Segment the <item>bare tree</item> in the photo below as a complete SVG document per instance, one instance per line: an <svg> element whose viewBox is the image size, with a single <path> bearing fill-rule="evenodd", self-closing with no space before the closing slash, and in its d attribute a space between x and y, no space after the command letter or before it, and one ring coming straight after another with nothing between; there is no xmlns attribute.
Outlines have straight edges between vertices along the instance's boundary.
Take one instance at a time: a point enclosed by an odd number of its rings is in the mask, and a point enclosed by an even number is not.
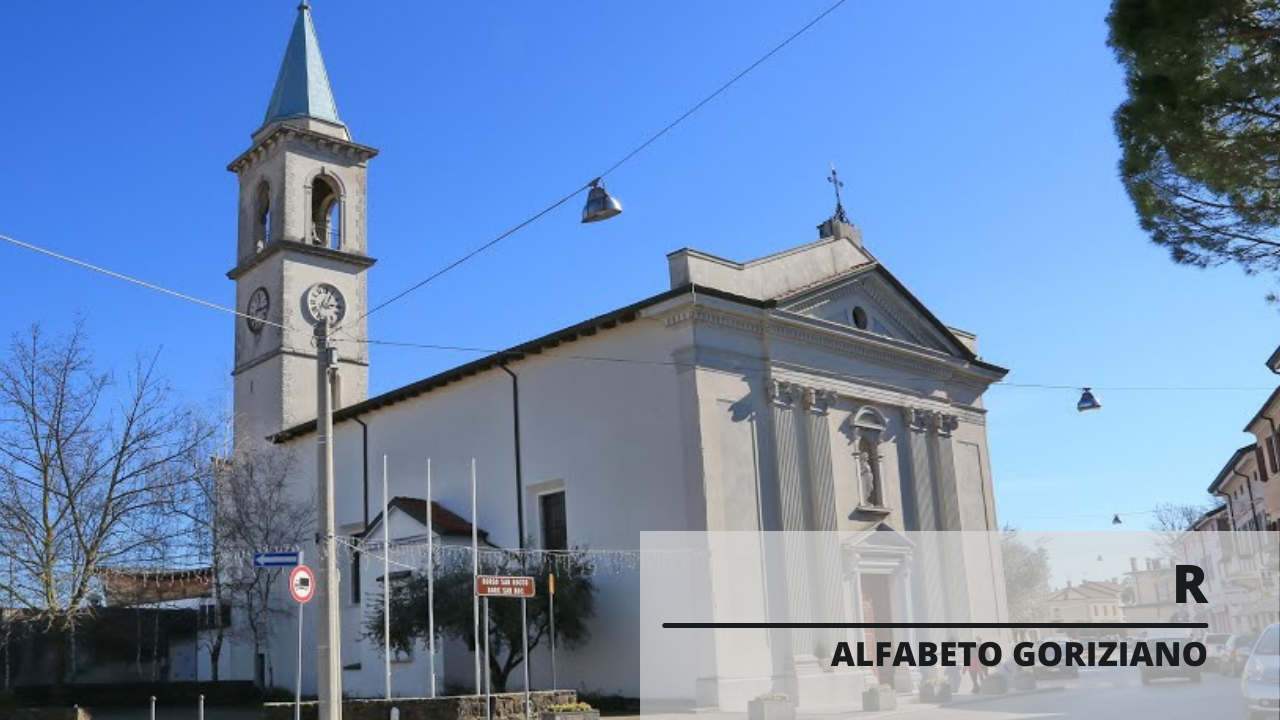
<svg viewBox="0 0 1280 720"><path fill-rule="evenodd" d="M230 463L225 459L226 433L211 437L201 446L192 448L186 459L191 481L172 495L170 511L184 529L179 539L185 556L195 559L210 571L210 591L212 603L212 617L200 614L199 630L209 629L209 633L197 631L198 651L208 652L212 682L220 681L220 661L228 630L223 615L223 607L229 605L226 577L222 565L227 542L222 531L218 510L224 485L222 477L230 471ZM211 621L211 627L205 627L206 621Z"/></svg>
<svg viewBox="0 0 1280 720"><path fill-rule="evenodd" d="M1165 558L1176 558L1179 554L1178 550L1180 541L1213 506L1211 504L1171 503L1160 503L1153 509L1149 528L1153 533L1153 541L1158 552Z"/></svg>
<svg viewBox="0 0 1280 720"><path fill-rule="evenodd" d="M100 570L113 566L149 566L164 558L176 528L166 511L174 491L189 481L182 459L208 436L209 428L197 414L173 404L169 386L157 373L155 357L139 360L123 382L96 367L81 323L66 336L50 337L37 324L13 337L7 358L0 365L0 559L12 564L15 572L0 576L0 590L47 625L52 637L56 686L65 682L67 667L65 639L86 606Z"/></svg>
<svg viewBox="0 0 1280 720"><path fill-rule="evenodd" d="M252 567L251 556L256 551L297 550L313 532L315 521L314 499L310 494L299 495L293 480L296 473L296 459L292 452L281 448L270 447L241 453L218 465L215 521L220 591L230 602L233 614L239 618L232 631L252 643L257 657L269 640L273 620L283 612L277 599L282 571ZM266 685L273 686L273 669L267 652Z"/></svg>
<svg viewBox="0 0 1280 720"><path fill-rule="evenodd" d="M1000 531L1000 543L1009 618L1011 622L1022 623L1042 621L1046 602L1050 592L1049 582L1051 574L1048 540L1042 537L1029 541L1020 535L1016 528L1007 525Z"/></svg>

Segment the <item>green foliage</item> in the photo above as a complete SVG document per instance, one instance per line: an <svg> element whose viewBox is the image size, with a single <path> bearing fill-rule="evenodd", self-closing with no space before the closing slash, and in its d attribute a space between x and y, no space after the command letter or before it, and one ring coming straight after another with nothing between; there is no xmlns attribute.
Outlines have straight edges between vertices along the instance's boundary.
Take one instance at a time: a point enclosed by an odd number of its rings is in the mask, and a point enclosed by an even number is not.
<svg viewBox="0 0 1280 720"><path fill-rule="evenodd" d="M1120 171L1142 225L1156 243L1168 249L1174 261L1203 268L1233 261L1249 273L1280 271L1280 77L1280 0L1115 0L1108 18L1111 44L1125 70L1128 98L1116 113L1115 122L1123 153Z"/></svg>
<svg viewBox="0 0 1280 720"><path fill-rule="evenodd" d="M574 703L556 704L548 706L546 712L557 713L584 712L589 712L594 709L591 705L585 702L576 702Z"/></svg>
<svg viewBox="0 0 1280 720"><path fill-rule="evenodd" d="M480 573L491 575L527 575L535 578L536 596L527 601L528 648L531 652L550 636L548 575L556 574L555 623L557 648L573 648L589 638L588 621L595 616L595 594L594 569L586 552L580 549L557 553L537 553L525 558L523 567L519 553L481 548ZM460 639L473 651L476 646L473 611L474 581L470 562L458 562L448 565L437 565L434 584L436 633L440 637ZM428 638L428 581L425 573L392 582L390 639L393 649L406 653ZM489 660L495 691L505 691L508 675L523 661L521 637L521 602L514 598L491 598L489 602L490 632ZM383 642L383 603L380 595L365 616L365 634L380 646Z"/></svg>

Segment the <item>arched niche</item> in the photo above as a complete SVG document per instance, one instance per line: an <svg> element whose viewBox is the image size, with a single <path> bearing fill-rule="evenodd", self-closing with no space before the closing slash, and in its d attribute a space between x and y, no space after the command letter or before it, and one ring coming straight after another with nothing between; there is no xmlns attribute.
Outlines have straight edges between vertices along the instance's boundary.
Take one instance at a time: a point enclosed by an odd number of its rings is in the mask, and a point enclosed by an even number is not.
<svg viewBox="0 0 1280 720"><path fill-rule="evenodd" d="M877 509L886 507L886 486L881 447L887 440L888 422L884 414L874 407L869 405L858 408L850 417L848 425L854 452L855 481L857 485L860 509Z"/></svg>

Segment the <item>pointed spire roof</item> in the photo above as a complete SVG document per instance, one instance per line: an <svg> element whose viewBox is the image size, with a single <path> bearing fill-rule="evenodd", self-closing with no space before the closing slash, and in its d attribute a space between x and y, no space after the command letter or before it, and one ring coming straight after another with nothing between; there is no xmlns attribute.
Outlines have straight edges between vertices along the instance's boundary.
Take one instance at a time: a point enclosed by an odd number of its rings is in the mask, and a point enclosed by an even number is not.
<svg viewBox="0 0 1280 720"><path fill-rule="evenodd" d="M343 134L347 135L345 126L340 119L321 53L308 2L304 1L298 6L298 15L289 40L263 124L268 125L274 122L293 119L312 119L327 122L342 128Z"/></svg>

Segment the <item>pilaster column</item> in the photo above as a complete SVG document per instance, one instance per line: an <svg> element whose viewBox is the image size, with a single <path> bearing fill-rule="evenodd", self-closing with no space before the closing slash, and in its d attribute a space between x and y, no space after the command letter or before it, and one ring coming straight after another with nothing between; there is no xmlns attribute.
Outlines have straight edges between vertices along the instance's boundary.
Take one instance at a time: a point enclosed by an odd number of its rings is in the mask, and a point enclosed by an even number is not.
<svg viewBox="0 0 1280 720"><path fill-rule="evenodd" d="M949 620L963 622L970 621L968 577L965 558L964 537L959 533L963 528L958 483L955 468L952 433L958 426L958 417L935 412L931 419L932 440L937 467L935 472L939 502L939 529L946 533L946 541L943 545L946 574L946 596Z"/></svg>
<svg viewBox="0 0 1280 720"><path fill-rule="evenodd" d="M912 486L916 509L915 517L917 530L915 540L917 544L916 557L925 582L921 586L922 612L924 616L919 622L943 622L945 618L946 567L942 536L937 532L940 527L936 481L929 434L934 413L918 408L909 408L904 410L907 429L907 445L912 475ZM936 641L943 634L940 630L923 629L918 632L922 639Z"/></svg>
<svg viewBox="0 0 1280 720"><path fill-rule="evenodd" d="M811 577L811 593L814 617L821 621L830 622L841 615L840 554L831 444L831 434L829 410L836 397L835 392L808 388L803 391L802 397L807 421L808 468L812 524L810 551L814 565ZM829 653L842 636L839 629L823 629L814 631L815 637Z"/></svg>
<svg viewBox="0 0 1280 720"><path fill-rule="evenodd" d="M936 497L933 481L928 438L929 423L931 415L928 411L913 408L903 410L907 428L907 446L912 476L912 486L915 509L915 526L921 530L932 530L939 527Z"/></svg>
<svg viewBox="0 0 1280 720"><path fill-rule="evenodd" d="M914 591L911 581L913 557L908 555L903 561L896 574L899 582L899 591L902 599L903 617L902 621L910 623L920 621L915 616L913 599ZM920 668L913 666L906 673L912 686L907 690L914 693L919 687L922 677L922 672ZM908 628L906 632L908 642L916 646L918 634L916 628ZM935 671L931 668L928 672L932 676Z"/></svg>
<svg viewBox="0 0 1280 720"><path fill-rule="evenodd" d="M803 395L807 421L808 453L811 487L813 530L835 532L837 528L836 506L829 421L829 407L836 397L835 392L805 388Z"/></svg>
<svg viewBox="0 0 1280 720"><path fill-rule="evenodd" d="M770 379L767 384L773 423L774 455L777 467L777 476L786 582L787 612L791 622L812 622L807 550L804 533L809 527L803 474L807 459L803 446L802 424L798 417L801 389L793 383ZM790 632L792 657L813 654L815 636L813 629L797 628Z"/></svg>
<svg viewBox="0 0 1280 720"><path fill-rule="evenodd" d="M962 530L961 515L952 441L952 431L959 425L957 416L933 412L928 420L937 461L936 476L937 484L939 529L950 531Z"/></svg>

